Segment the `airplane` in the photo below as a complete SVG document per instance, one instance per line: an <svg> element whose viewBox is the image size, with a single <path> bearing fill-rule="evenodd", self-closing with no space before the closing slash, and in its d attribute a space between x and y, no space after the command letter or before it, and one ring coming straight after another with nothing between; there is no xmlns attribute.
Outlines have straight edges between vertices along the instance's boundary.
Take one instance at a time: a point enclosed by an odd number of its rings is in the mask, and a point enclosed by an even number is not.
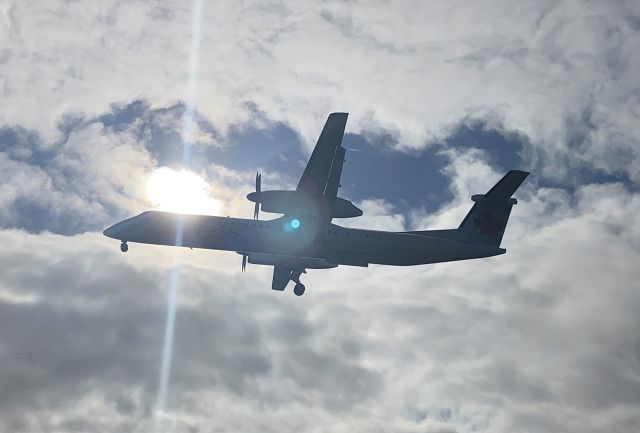
<svg viewBox="0 0 640 433"><path fill-rule="evenodd" d="M351 218L360 216L364 213L350 201L338 196L345 153L342 143L348 113L331 113L328 118L295 190L261 190L261 174L256 174L255 191L248 194L246 198L255 204L253 219L147 211L113 225L104 231L104 235L121 241L121 252L127 252L129 242L207 249L234 251L242 255L241 268L244 272L247 264L274 266L271 289L282 292L292 280L295 284L293 291L296 296L304 295L305 287L299 277L309 269L330 269L341 265L363 267L373 264L400 266L409 266L496 256L507 252L500 245L512 207L518 201L511 197L530 173L512 169L486 193L472 196L473 206L456 229L395 232L341 227L331 221L335 218ZM259 210L283 215L271 220L259 220Z"/></svg>

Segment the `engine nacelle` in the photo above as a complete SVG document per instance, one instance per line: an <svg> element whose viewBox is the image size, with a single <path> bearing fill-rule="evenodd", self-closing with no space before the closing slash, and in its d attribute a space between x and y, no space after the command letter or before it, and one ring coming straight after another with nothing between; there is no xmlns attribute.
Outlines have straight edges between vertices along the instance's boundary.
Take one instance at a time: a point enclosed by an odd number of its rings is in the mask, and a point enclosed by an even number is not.
<svg viewBox="0 0 640 433"><path fill-rule="evenodd" d="M270 191L254 192L247 194L247 199L253 202L257 202L261 204L261 210L265 212L285 214L295 214L299 215L310 214L317 215L319 214L330 213L332 218L348 218L361 216L364 213L350 201L342 198L337 197L329 209L327 209L328 204L323 196L311 196L297 191L281 190L272 190Z"/></svg>

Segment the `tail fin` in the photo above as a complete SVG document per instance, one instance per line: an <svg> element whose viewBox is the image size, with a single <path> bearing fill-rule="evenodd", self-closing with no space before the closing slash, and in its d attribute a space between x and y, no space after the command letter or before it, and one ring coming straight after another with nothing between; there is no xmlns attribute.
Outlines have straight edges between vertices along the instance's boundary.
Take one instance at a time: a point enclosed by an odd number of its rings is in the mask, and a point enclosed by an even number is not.
<svg viewBox="0 0 640 433"><path fill-rule="evenodd" d="M477 243L499 246L501 242L512 207L518 201L511 196L525 180L529 173L517 170L511 170L494 186L485 194L473 195L472 199L475 203L458 228L458 235L466 240Z"/></svg>

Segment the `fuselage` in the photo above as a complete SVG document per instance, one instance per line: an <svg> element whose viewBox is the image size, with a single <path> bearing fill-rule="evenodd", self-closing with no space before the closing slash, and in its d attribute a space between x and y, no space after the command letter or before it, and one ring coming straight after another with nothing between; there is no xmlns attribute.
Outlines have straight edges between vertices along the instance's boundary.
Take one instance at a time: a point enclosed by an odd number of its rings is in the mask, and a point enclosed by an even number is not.
<svg viewBox="0 0 640 433"><path fill-rule="evenodd" d="M272 220L257 220L199 215L186 215L155 211L148 211L110 227L103 233L107 236L129 242L234 251L257 256L276 256L320 259L328 264L360 266L379 264L405 266L492 256L504 253L505 249L484 245L472 244L429 235L429 231L419 235L407 233L348 228L302 216L286 216Z"/></svg>

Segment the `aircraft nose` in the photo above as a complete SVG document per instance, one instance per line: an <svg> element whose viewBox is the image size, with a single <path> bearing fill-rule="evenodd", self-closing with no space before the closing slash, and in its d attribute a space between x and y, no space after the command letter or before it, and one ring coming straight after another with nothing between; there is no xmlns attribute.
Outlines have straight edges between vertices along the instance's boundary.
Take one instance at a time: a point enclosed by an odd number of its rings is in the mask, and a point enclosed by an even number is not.
<svg viewBox="0 0 640 433"><path fill-rule="evenodd" d="M125 238L131 235L131 230L140 216L139 214L137 217L133 217L119 222L109 227L103 231L103 234L108 237L120 240L130 240Z"/></svg>
<svg viewBox="0 0 640 433"><path fill-rule="evenodd" d="M119 224L114 224L103 231L103 234L108 237L113 238L117 238L117 225Z"/></svg>

